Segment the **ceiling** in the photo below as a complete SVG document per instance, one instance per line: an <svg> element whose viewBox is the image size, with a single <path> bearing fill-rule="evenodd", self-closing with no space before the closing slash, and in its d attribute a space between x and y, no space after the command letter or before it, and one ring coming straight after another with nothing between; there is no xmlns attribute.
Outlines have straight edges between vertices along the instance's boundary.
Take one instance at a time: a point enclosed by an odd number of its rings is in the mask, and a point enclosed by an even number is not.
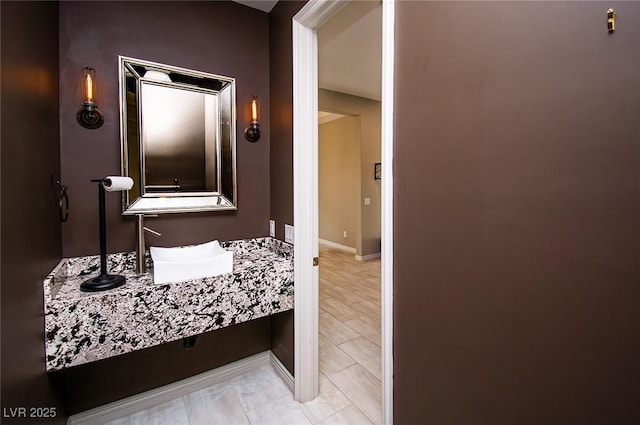
<svg viewBox="0 0 640 425"><path fill-rule="evenodd" d="M323 111L318 111L318 124L320 125L345 117L346 115L331 112Z"/></svg>
<svg viewBox="0 0 640 425"><path fill-rule="evenodd" d="M380 1L352 1L335 16L318 30L319 78L319 87L326 89L381 101L382 25L382 5Z"/></svg>
<svg viewBox="0 0 640 425"><path fill-rule="evenodd" d="M273 8L276 4L278 0L232 0L241 4L269 13Z"/></svg>
<svg viewBox="0 0 640 425"><path fill-rule="evenodd" d="M321 88L376 100L381 100L382 5L380 0L350 1L340 12L318 29L319 87ZM278 0L233 0L239 3L269 13L276 4Z"/></svg>

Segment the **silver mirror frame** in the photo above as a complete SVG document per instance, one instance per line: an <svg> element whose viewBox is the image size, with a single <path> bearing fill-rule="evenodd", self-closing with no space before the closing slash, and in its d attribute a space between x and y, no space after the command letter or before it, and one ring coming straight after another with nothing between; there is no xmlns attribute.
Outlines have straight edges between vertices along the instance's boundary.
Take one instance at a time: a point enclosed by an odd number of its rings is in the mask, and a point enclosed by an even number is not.
<svg viewBox="0 0 640 425"><path fill-rule="evenodd" d="M134 200L128 190L122 192L122 215L157 214L233 210L237 210L236 145L236 91L234 78L122 56L118 56L121 157L121 175L131 177L138 186L140 196ZM223 163L221 173L226 173L219 180L221 187L215 192L185 192L181 193L167 192L144 193L140 186L145 177L139 175L131 175L130 163L135 160L138 164L138 170L144 170L144 149L142 145L141 112L139 96L142 80L136 73L136 123L136 141L129 140L128 132L127 99L127 70L133 65L151 70L175 74L188 78L203 79L226 83L229 91L230 117L227 130L229 139L227 149L218 149L218 162ZM206 92L211 91L196 85L180 84L186 90ZM129 143L137 143L138 158L129 158ZM218 123L218 130L222 132L223 123ZM230 165L230 170L224 171L225 164Z"/></svg>

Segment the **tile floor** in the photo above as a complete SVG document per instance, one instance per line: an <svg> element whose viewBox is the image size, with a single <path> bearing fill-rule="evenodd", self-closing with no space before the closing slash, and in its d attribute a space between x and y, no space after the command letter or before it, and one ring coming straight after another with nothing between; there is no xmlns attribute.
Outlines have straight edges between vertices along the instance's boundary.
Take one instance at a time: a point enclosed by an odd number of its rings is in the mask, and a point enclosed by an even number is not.
<svg viewBox="0 0 640 425"><path fill-rule="evenodd" d="M108 425L232 425L236 424L253 425L368 425L381 423L381 384L380 259L363 262L355 260L354 255L321 245L320 252L320 333L319 338L320 396L310 402L298 403L271 367L267 366L222 383L137 413L112 421Z"/></svg>

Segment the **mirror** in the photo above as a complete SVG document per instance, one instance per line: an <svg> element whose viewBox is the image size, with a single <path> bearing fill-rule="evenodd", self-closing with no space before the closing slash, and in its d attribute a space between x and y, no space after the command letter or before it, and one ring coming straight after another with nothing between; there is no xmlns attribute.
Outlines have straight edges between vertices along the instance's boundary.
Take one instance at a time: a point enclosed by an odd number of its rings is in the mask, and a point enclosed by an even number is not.
<svg viewBox="0 0 640 425"><path fill-rule="evenodd" d="M120 111L121 131L122 175L134 179L134 188L123 192L123 215L171 213L237 209L236 170L236 140L235 79L127 57L119 56Z"/></svg>

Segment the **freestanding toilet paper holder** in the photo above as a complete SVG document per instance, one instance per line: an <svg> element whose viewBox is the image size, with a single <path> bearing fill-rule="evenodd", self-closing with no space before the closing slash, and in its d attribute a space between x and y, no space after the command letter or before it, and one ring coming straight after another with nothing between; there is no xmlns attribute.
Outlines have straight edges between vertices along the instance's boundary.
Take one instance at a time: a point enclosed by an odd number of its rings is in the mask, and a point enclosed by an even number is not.
<svg viewBox="0 0 640 425"><path fill-rule="evenodd" d="M80 285L80 290L84 292L96 292L116 288L126 283L126 276L108 274L106 262L106 227L105 204L105 187L109 188L110 191L131 189L133 182L130 178L114 177L107 177L103 179L92 179L91 182L98 183L99 219L100 255L100 275L85 281Z"/></svg>

